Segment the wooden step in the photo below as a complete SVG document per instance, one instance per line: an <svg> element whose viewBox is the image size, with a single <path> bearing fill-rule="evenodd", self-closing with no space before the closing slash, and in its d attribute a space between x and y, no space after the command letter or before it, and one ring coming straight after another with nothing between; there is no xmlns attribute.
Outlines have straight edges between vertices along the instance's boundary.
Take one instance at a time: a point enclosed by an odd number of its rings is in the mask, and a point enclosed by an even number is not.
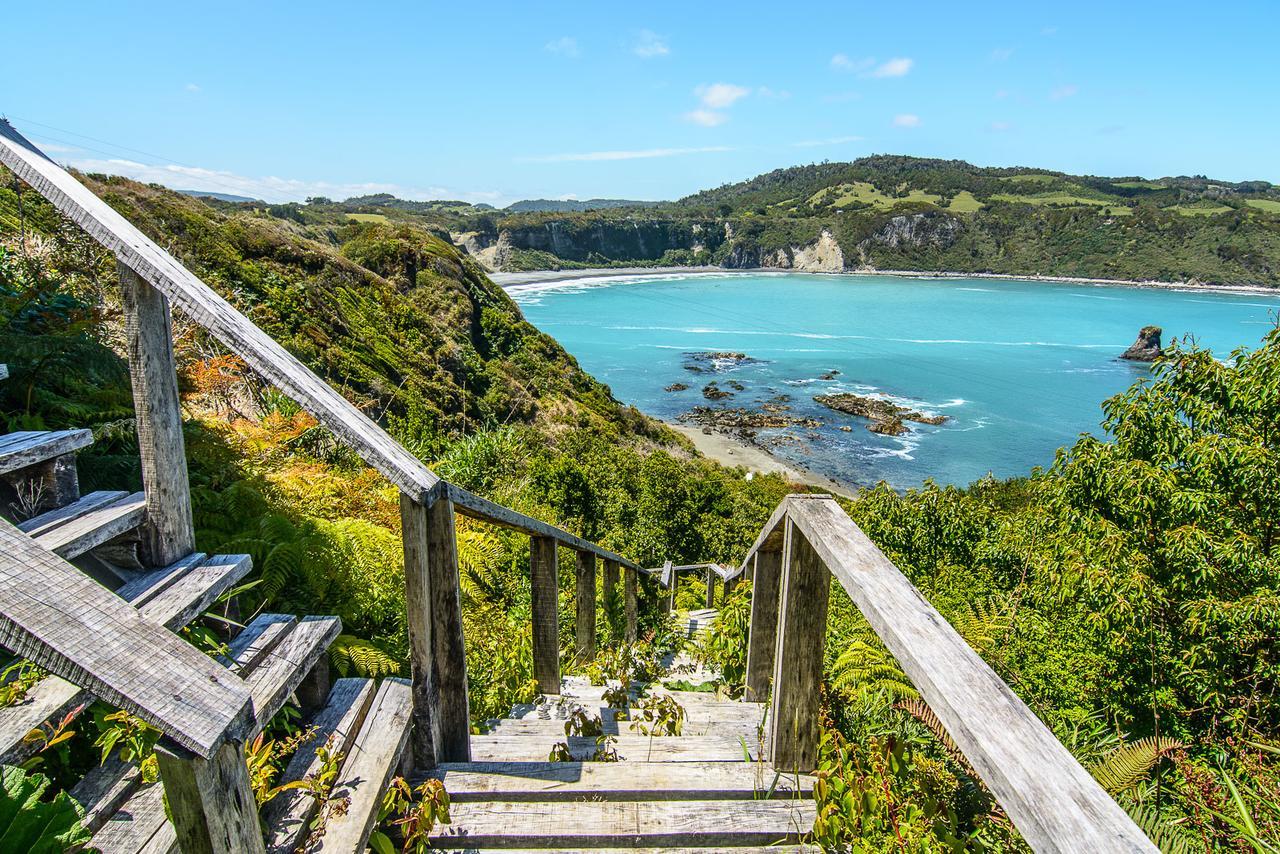
<svg viewBox="0 0 1280 854"><path fill-rule="evenodd" d="M76 451L93 443L92 432L86 429L74 429L58 431L27 431L0 436L0 474L5 474L42 463Z"/></svg>
<svg viewBox="0 0 1280 854"><path fill-rule="evenodd" d="M811 831L817 808L812 800L621 801L459 803L451 807L451 825L437 825L431 837L432 845L446 849L465 840L466 851L481 848L616 848L688 846L706 848L797 843Z"/></svg>
<svg viewBox="0 0 1280 854"><path fill-rule="evenodd" d="M33 537L38 537L64 524L89 512L112 504L130 495L125 491L96 491L83 496L74 502L38 515L18 524L18 529Z"/></svg>
<svg viewBox="0 0 1280 854"><path fill-rule="evenodd" d="M614 747L621 758L628 761L699 762L706 761L745 762L748 756L754 761L760 752L758 740L733 735L661 736L652 737L629 733L614 737ZM471 757L476 761L517 762L535 762L547 760L556 742L566 742L570 753L575 760L589 760L597 748L596 737L578 737L492 734L471 737Z"/></svg>
<svg viewBox="0 0 1280 854"><path fill-rule="evenodd" d="M318 772L323 765L317 755L317 748L325 746L332 735L334 742L331 749L344 755L349 754L366 717L376 692L376 687L372 679L344 678L334 682L325 706L307 725L317 729L313 739L298 749L279 777L278 785L294 782ZM318 805L315 798L303 791L287 790L279 794L264 807L262 813L263 824L267 829L267 850L279 854L292 854L305 837Z"/></svg>
<svg viewBox="0 0 1280 854"><path fill-rule="evenodd" d="M727 851L733 854L814 854L821 851L819 846L803 845L736 846L730 848L720 845L710 847L695 847L625 848L626 854L719 854ZM446 847L439 849L443 854L513 854L541 854L549 849L543 848L479 848L468 846L463 848L453 847ZM601 854L601 848L571 849L558 847L554 849L562 854Z"/></svg>
<svg viewBox="0 0 1280 854"><path fill-rule="evenodd" d="M338 617L310 617L300 620L276 614L264 614L252 621L230 646L232 662L238 666L252 661L252 667L241 671L253 697L256 723L250 735L255 736L283 705L342 629ZM159 784L140 787L135 767L103 765L114 778L106 781L90 773L71 792L91 816L87 827L105 818L89 844L107 854L118 852L161 852L175 850L176 837L163 809L163 787ZM107 794L116 801L117 810L101 801ZM265 636L275 640L264 649L261 641Z"/></svg>
<svg viewBox="0 0 1280 854"><path fill-rule="evenodd" d="M148 618L175 631L205 611L218 597L246 575L252 566L248 555L220 555L209 558L197 553L179 561L169 567L149 573L117 592ZM83 705L92 701L91 695L77 686L56 676L50 675L39 681L19 704L0 709L0 764L18 764L36 751L38 744L22 742L27 734L47 721L55 723L74 719Z"/></svg>
<svg viewBox="0 0 1280 854"><path fill-rule="evenodd" d="M441 764L424 776L442 780L453 802L497 801L661 800L704 800L812 797L814 778L808 775L779 774L765 764L740 762L690 762L682 763L627 761L616 763L588 762L477 762Z"/></svg>
<svg viewBox="0 0 1280 854"><path fill-rule="evenodd" d="M694 719L686 718L682 728L682 736L728 735L745 737L749 742L755 741L763 721L756 719L745 719L727 716L702 716ZM504 720L491 727L487 734L507 736L540 736L563 737L566 720L525 719L521 720ZM609 717L601 720L601 728L605 735L644 735L636 721L618 720Z"/></svg>
<svg viewBox="0 0 1280 854"><path fill-rule="evenodd" d="M345 813L329 817L322 839L307 851L338 852L356 854L364 851L369 837L376 826L383 794L391 780L399 773L408 746L412 708L412 687L408 679L388 678L382 681L373 704L344 762L333 796L349 799Z"/></svg>
<svg viewBox="0 0 1280 854"><path fill-rule="evenodd" d="M65 519L34 537L37 544L68 560L83 554L89 550L137 527L146 519L146 497L140 492L97 506L87 507L75 515ZM29 522L38 522L42 517L36 517Z"/></svg>

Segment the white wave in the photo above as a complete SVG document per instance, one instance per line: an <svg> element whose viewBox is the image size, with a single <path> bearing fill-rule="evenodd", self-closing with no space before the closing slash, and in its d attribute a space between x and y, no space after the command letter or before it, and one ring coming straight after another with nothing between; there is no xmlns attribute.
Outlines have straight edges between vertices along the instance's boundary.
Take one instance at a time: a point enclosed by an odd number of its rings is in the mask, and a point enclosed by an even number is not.
<svg viewBox="0 0 1280 854"><path fill-rule="evenodd" d="M1094 295L1072 293L1066 295L1072 297L1111 301L1121 301L1122 298L1118 297L1113 297Z"/></svg>
<svg viewBox="0 0 1280 854"><path fill-rule="evenodd" d="M1258 307L1273 309L1280 308L1280 302L1274 303L1239 302L1231 299L1230 304L1235 305ZM1223 300L1212 300L1190 299L1189 302L1219 305L1223 304Z"/></svg>
<svg viewBox="0 0 1280 854"><path fill-rule="evenodd" d="M970 287L959 287L954 290L961 291L977 292L988 293L995 293L999 292L993 289Z"/></svg>

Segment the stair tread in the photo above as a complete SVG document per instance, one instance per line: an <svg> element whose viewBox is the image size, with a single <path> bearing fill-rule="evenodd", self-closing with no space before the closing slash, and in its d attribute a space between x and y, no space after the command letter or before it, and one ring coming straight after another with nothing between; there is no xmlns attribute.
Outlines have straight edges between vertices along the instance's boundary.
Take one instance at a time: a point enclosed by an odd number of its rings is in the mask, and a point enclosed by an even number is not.
<svg viewBox="0 0 1280 854"><path fill-rule="evenodd" d="M627 761L660 761L675 762L708 761L745 762L744 746L753 760L759 756L758 740L737 735L694 735L677 737L661 736L651 737L639 734L627 733L614 737L614 747L621 758ZM545 761L556 743L564 741L575 760L589 759L597 749L596 737L564 737L562 730L560 735L500 734L471 736L471 757L477 761Z"/></svg>
<svg viewBox="0 0 1280 854"><path fill-rule="evenodd" d="M4 474L44 462L88 446L93 443L92 432L86 428L56 431L24 431L0 436L0 474Z"/></svg>
<svg viewBox="0 0 1280 854"><path fill-rule="evenodd" d="M34 537L36 543L67 560L74 558L140 525L146 517L146 497L141 491L100 506L90 508L62 522L44 533Z"/></svg>
<svg viewBox="0 0 1280 854"><path fill-rule="evenodd" d="M22 522L17 525L20 530L32 537L38 537L87 512L113 503L129 495L127 491L95 491L85 495L76 501L59 508L53 509Z"/></svg>
<svg viewBox="0 0 1280 854"><path fill-rule="evenodd" d="M256 722L250 736L256 735L279 709L341 630L338 617L309 617L300 621L274 614L264 614L255 619L241 634L250 636L250 641L231 644L233 664L251 663L242 673L253 697ZM135 790L103 824L91 841L91 845L108 854L115 852L160 851L170 850L177 842L163 809L163 787L156 783ZM265 650L257 641L268 635L276 642ZM124 773L136 777L136 769L126 765ZM98 781L94 786L95 790L106 788ZM285 630L275 631L283 623Z"/></svg>
<svg viewBox="0 0 1280 854"><path fill-rule="evenodd" d="M682 737L714 735L728 735L745 737L750 741L754 739L762 724L762 720L733 718L729 719L700 717L702 718L686 718L683 724ZM503 720L492 727L487 734L503 736L507 735L563 737L565 720L524 719L520 720ZM604 734L613 736L628 735L643 735L643 731L632 726L638 722L605 718L601 722L601 728Z"/></svg>
<svg viewBox="0 0 1280 854"><path fill-rule="evenodd" d="M206 609L215 599L243 577L250 569L248 555L207 557L197 553L147 575L116 592L136 606L143 615L173 630L180 628ZM35 752L37 745L22 743L26 734L50 719L59 720L93 698L79 687L51 674L35 684L21 703L0 709L0 763L17 764ZM161 577L165 582L163 589L155 589Z"/></svg>
<svg viewBox="0 0 1280 854"><path fill-rule="evenodd" d="M453 802L488 801L554 801L577 800L586 797L617 800L687 800L754 799L772 793L772 797L811 796L814 778L808 775L776 774L772 768L761 763L731 762L659 762L629 761L617 763L591 762L487 762L443 763L425 775L442 780Z"/></svg>
<svg viewBox="0 0 1280 854"><path fill-rule="evenodd" d="M413 701L411 685L407 679L387 678L381 683L372 706L348 754L334 789L334 797L349 798L346 812L329 817L323 836L309 851L359 852L363 850L376 825L384 791L397 772L408 745Z"/></svg>
<svg viewBox="0 0 1280 854"><path fill-rule="evenodd" d="M809 854L822 851L820 847L808 845L784 844L761 846L752 845L727 847L721 843L710 847L665 846L661 847L625 847L627 854L715 854L728 851L734 854ZM556 845L552 848L480 848L470 845L463 847L442 847L438 845L431 850L439 850L444 854L455 852L459 854L531 854L553 850L565 854L598 854L619 850L615 848L566 848Z"/></svg>
<svg viewBox="0 0 1280 854"><path fill-rule="evenodd" d="M756 800L666 801L492 802L459 803L451 807L451 824L437 826L431 837L433 846L448 848L451 839L466 840L467 849L482 847L626 847L770 845L774 843L797 842L811 830L817 808L812 800Z"/></svg>

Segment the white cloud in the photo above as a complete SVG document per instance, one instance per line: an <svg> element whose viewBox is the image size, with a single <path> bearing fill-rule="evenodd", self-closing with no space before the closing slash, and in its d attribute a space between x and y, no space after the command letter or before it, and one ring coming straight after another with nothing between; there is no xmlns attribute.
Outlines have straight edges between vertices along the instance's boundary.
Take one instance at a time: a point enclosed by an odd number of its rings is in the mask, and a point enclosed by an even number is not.
<svg viewBox="0 0 1280 854"><path fill-rule="evenodd" d="M683 117L686 121L706 127L714 127L725 123L729 119L726 113L703 109L696 109L685 113Z"/></svg>
<svg viewBox="0 0 1280 854"><path fill-rule="evenodd" d="M863 71L871 67L875 62L874 58L866 58L855 60L851 59L847 54L841 53L834 54L830 61L830 67L834 70L846 72L852 72Z"/></svg>
<svg viewBox="0 0 1280 854"><path fill-rule="evenodd" d="M892 122L893 127L906 128L915 128L920 126L922 122L919 116L914 114L897 114Z"/></svg>
<svg viewBox="0 0 1280 854"><path fill-rule="evenodd" d="M197 84L193 83L189 83L184 86L186 91L194 93L201 91L201 87Z"/></svg>
<svg viewBox="0 0 1280 854"><path fill-rule="evenodd" d="M576 39L568 36L564 36L547 43L544 47L546 51L557 54L570 57L575 57L579 55L580 51Z"/></svg>
<svg viewBox="0 0 1280 854"><path fill-rule="evenodd" d="M635 55L645 59L668 55L670 50L665 38L647 29L639 30L636 42L632 50Z"/></svg>
<svg viewBox="0 0 1280 854"><path fill-rule="evenodd" d="M1014 52L1014 48L996 48L991 51L990 56L990 60L993 62L1004 62L1011 58Z"/></svg>
<svg viewBox="0 0 1280 854"><path fill-rule="evenodd" d="M540 163L617 161L624 160L658 158L704 153L726 152L734 149L724 146L708 146L706 147L680 148L661 148L638 150L622 150L542 155L517 158L521 162L533 162Z"/></svg>
<svg viewBox="0 0 1280 854"><path fill-rule="evenodd" d="M496 191L466 191L445 187L413 187L388 183L335 183L284 178L275 176L251 177L225 171L171 164L155 165L124 159L71 159L70 165L82 171L124 176L148 183L157 183L174 189L222 192L262 199L269 202L301 201L309 197L320 196L339 199L376 193L390 193L400 198L413 200L452 199L501 205L514 200L507 194Z"/></svg>
<svg viewBox="0 0 1280 854"><path fill-rule="evenodd" d="M1077 94L1079 90L1078 86L1071 84L1060 86L1051 91L1049 98L1056 101L1071 97Z"/></svg>
<svg viewBox="0 0 1280 854"><path fill-rule="evenodd" d="M45 141L32 134L30 137L41 150L47 154L52 153L67 153L82 150L74 146Z"/></svg>
<svg viewBox="0 0 1280 854"><path fill-rule="evenodd" d="M809 140L792 143L793 147L819 147L840 145L855 142L862 141L864 137L855 135L816 140Z"/></svg>
<svg viewBox="0 0 1280 854"><path fill-rule="evenodd" d="M888 60L877 67L871 72L871 76L879 78L899 77L904 76L909 73L915 63L913 59L902 57Z"/></svg>
<svg viewBox="0 0 1280 854"><path fill-rule="evenodd" d="M702 84L694 90L694 94L698 96L704 106L710 109L726 109L742 98L750 94L751 90L744 87L725 83Z"/></svg>

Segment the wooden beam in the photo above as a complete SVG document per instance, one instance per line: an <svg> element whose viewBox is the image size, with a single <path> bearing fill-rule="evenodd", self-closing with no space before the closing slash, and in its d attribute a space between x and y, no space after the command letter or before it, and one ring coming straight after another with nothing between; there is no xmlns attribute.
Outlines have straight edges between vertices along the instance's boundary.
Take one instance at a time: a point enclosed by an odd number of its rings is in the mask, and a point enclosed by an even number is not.
<svg viewBox="0 0 1280 854"><path fill-rule="evenodd" d="M559 656L557 544L554 538L534 535L531 539L531 566L532 632L534 667L534 675L539 691L545 694L558 695L561 691Z"/></svg>
<svg viewBox="0 0 1280 854"><path fill-rule="evenodd" d="M830 586L830 575L816 552L800 531L789 520L786 527L779 592L780 596L769 741L774 767L785 772L808 772L817 767L820 724L818 717Z"/></svg>
<svg viewBox="0 0 1280 854"><path fill-rule="evenodd" d="M165 295L172 303L239 357L255 372L293 398L362 459L416 499L424 501L440 479L371 420L159 246L16 131L6 120L0 120L0 161L96 241L113 252L119 261Z"/></svg>
<svg viewBox="0 0 1280 854"><path fill-rule="evenodd" d="M184 854L253 854L265 851L257 808L248 773L244 745L240 742L230 742L223 745L207 760L181 750L157 746L156 754L178 848Z"/></svg>
<svg viewBox="0 0 1280 854"><path fill-rule="evenodd" d="M0 645L108 702L139 716L184 747L202 756L210 756L226 738L244 737L252 722L251 694L243 681L97 583L8 524L0 520Z"/></svg>
<svg viewBox="0 0 1280 854"><path fill-rule="evenodd" d="M406 612L413 701L411 747L415 765L423 768L432 767L437 761L435 751L440 739L440 696L436 680L432 611L430 555L430 524L427 508L416 501L412 495L401 492L400 503L406 591Z"/></svg>
<svg viewBox="0 0 1280 854"><path fill-rule="evenodd" d="M168 299L125 265L117 263L126 322L126 334L144 491L147 498L147 519L141 527L141 557L146 566L165 566L194 551L195 542L190 493Z"/></svg>
<svg viewBox="0 0 1280 854"><path fill-rule="evenodd" d="M621 612L619 596L619 577L621 570L621 566L618 562L606 559L603 564L602 597L612 640L616 641L621 635Z"/></svg>
<svg viewBox="0 0 1280 854"><path fill-rule="evenodd" d="M1129 817L1031 711L843 511L834 500L793 502L788 514L847 592L1033 849L1052 854L1085 851L1156 852L1155 847Z"/></svg>
<svg viewBox="0 0 1280 854"><path fill-rule="evenodd" d="M754 558L751 615L749 624L745 700L763 702L769 695L773 677L778 615L778 595L781 572L782 552L778 551L756 551Z"/></svg>
<svg viewBox="0 0 1280 854"><path fill-rule="evenodd" d="M435 751L436 761L469 761L470 718L456 529L455 507L450 500L438 500L428 508L429 581L431 630L439 708L438 740Z"/></svg>
<svg viewBox="0 0 1280 854"><path fill-rule="evenodd" d="M576 616L575 635L577 661L582 662L590 661L594 656L596 647L596 559L594 553L587 551L576 551L576 586L575 590Z"/></svg>
<svg viewBox="0 0 1280 854"><path fill-rule="evenodd" d="M629 569L624 573L625 623L625 636L628 643L635 643L638 637L637 614L638 605L637 598L637 592L638 578L636 570Z"/></svg>

